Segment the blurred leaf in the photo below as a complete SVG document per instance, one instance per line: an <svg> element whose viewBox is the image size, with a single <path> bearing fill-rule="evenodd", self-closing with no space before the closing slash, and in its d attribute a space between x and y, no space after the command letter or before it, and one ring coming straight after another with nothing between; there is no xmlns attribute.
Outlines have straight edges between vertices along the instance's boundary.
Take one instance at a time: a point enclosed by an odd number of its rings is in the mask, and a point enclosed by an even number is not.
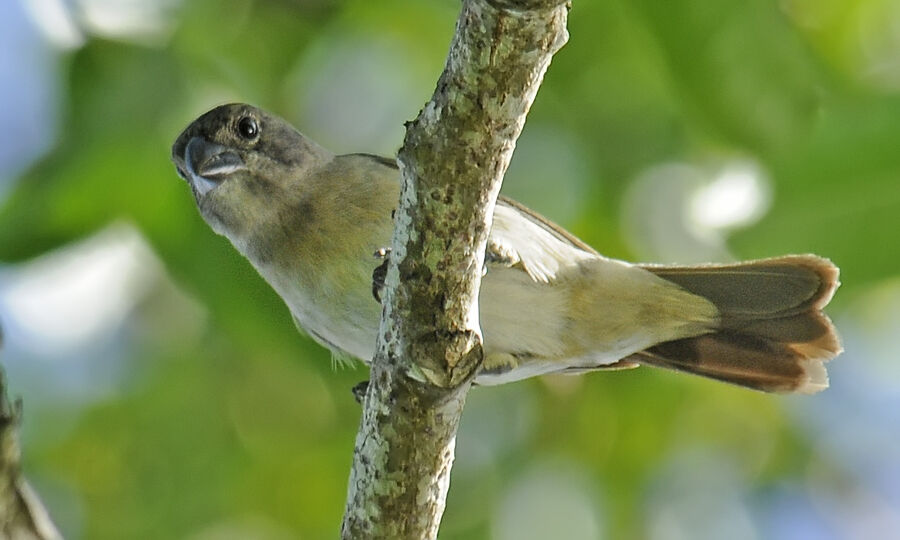
<svg viewBox="0 0 900 540"><path fill-rule="evenodd" d="M403 67L418 98L405 108L378 102L373 91L367 107L414 111L425 102L443 64L459 1L183 0L163 47L141 46L89 37L85 46L63 58L65 88L59 139L54 150L19 179L0 206L0 262L34 258L122 219L137 226L165 265L166 273L210 314L202 331L147 330L149 314L137 314L123 332L115 360L133 368L121 387L94 404L44 403L26 466L73 493L58 498L75 538L207 538L222 534L319 538L337 535L359 411L347 389L368 375L365 369L333 371L328 352L296 332L286 306L237 252L202 221L188 188L169 162L170 145L181 129L206 109L225 100L250 101L299 120L306 78L321 76L315 66L335 65L347 71L335 44L377 42L373 35L403 49ZM855 2L673 0L669 2L613 0L572 4L569 44L553 59L506 181L506 191L537 199L521 201L562 223L606 254L627 258L632 249L620 226L623 194L646 170L668 164L704 165L734 156L746 157L773 179L773 205L762 221L727 238L735 253L748 257L812 251L831 257L844 271L834 313L864 290L898 274L900 252L895 247L900 220L900 95L870 84L863 67L861 13L888 13L887 3ZM573 463L599 495L607 538L651 537L647 516L656 485L680 455L702 450L731 463L747 497L766 497L772 489L808 474L818 460L850 467L824 452L786 400L670 373L643 369L573 378L535 380L500 389L478 388L469 399L442 538L490 538L496 509L518 487L520 476L549 459ZM160 303L152 317L165 317L169 303ZM889 19L874 26L887 33Z"/></svg>
<svg viewBox="0 0 900 540"><path fill-rule="evenodd" d="M894 244L900 227L900 155L896 151L894 141L900 140L900 99L870 99L830 104L808 144L776 164L777 190L771 212L761 223L740 233L734 243L750 256L785 252L817 252L830 257L841 267L845 288L862 286L875 280L897 275L900 261L897 251L886 247Z"/></svg>
<svg viewBox="0 0 900 540"><path fill-rule="evenodd" d="M711 0L684 0L664 3L642 1L636 3L659 42L660 50L668 64L668 71L676 91L686 106L686 113L726 141L764 153L787 152L794 142L808 132L817 110L821 80L816 80L816 64L811 61L808 50L773 2L757 0L733 4Z"/></svg>

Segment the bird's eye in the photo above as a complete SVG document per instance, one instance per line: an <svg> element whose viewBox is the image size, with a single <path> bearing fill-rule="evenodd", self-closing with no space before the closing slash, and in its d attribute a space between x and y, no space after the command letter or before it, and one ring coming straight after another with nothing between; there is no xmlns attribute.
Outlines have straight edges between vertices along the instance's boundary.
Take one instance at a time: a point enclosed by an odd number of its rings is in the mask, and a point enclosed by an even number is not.
<svg viewBox="0 0 900 540"><path fill-rule="evenodd" d="M259 133L259 127L255 119L248 117L244 117L239 120L237 126L238 132L242 138L249 140L255 139Z"/></svg>

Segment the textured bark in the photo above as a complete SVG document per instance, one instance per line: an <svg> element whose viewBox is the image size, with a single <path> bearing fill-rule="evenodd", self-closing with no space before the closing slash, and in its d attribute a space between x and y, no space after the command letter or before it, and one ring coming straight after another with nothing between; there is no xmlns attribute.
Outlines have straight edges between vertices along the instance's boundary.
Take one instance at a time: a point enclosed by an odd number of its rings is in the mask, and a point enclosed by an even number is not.
<svg viewBox="0 0 900 540"><path fill-rule="evenodd" d="M477 303L485 248L497 195L517 138L552 55L565 43L568 3L557 0L465 0L446 64L433 96L415 120L407 125L407 134L399 156L403 181L383 299L382 323L354 455L342 532L343 538L435 538L444 507L454 452L455 436L470 383L482 359Z"/></svg>
<svg viewBox="0 0 900 540"><path fill-rule="evenodd" d="M39 499L21 475L21 458L17 432L21 417L21 402L10 403L7 394L5 377L0 369L0 538L23 540L54 540L62 538L53 524Z"/></svg>

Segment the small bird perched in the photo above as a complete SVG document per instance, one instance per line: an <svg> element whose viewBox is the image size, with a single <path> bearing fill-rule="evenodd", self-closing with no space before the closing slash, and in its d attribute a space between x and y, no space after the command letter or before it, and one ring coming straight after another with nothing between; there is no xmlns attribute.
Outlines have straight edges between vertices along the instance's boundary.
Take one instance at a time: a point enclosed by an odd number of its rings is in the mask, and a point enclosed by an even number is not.
<svg viewBox="0 0 900 540"><path fill-rule="evenodd" d="M842 350L830 320L822 312L838 285L838 270L829 260L813 255L793 255L734 264L687 266L635 265L602 256L570 233L514 201L500 197L494 213L479 301L485 358L475 383L498 384L548 373L573 373L646 364L688 372L764 391L814 393L829 386L824 363ZM226 236L286 302L298 325L317 341L336 352L371 362L382 310L373 295L373 272L383 263L372 256L390 245L393 227L392 212L399 200L400 176L395 160L364 154L334 155L294 129L287 121L247 104L230 104L211 109L188 126L176 139L171 153L179 175L189 183L201 215L216 233Z"/></svg>

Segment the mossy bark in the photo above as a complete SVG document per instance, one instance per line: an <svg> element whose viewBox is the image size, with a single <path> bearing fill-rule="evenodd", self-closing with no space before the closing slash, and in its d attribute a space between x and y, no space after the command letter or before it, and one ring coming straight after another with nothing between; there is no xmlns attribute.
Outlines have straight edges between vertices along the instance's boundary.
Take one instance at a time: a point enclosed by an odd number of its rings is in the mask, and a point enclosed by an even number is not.
<svg viewBox="0 0 900 540"><path fill-rule="evenodd" d="M528 112L553 54L566 42L568 3L557 0L464 0L445 68L433 95L415 120L407 124L407 134L399 156L403 180L384 292L382 322L354 455L342 532L344 539L383 538L436 538L445 503L457 429L469 387L482 359L477 300L491 219L502 179Z"/></svg>

